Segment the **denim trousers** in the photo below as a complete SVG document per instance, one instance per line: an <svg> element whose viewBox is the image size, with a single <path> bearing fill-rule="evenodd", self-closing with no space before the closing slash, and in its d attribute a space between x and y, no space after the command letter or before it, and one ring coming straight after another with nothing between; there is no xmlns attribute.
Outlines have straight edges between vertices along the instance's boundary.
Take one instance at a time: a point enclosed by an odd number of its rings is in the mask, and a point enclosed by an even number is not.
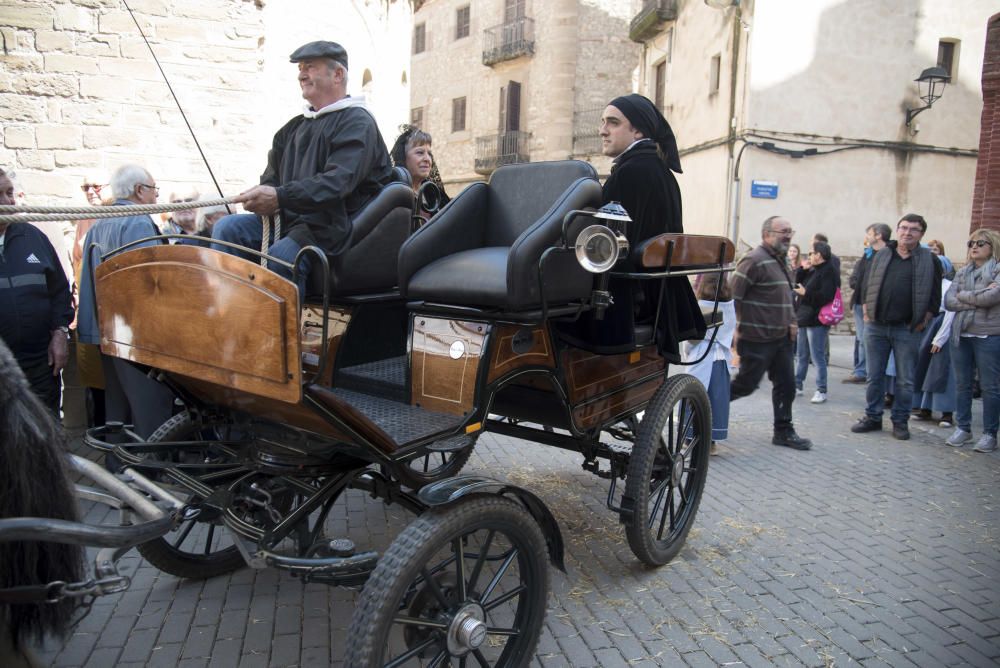
<svg viewBox="0 0 1000 668"><path fill-rule="evenodd" d="M826 354L828 340L829 328L824 326L804 327L799 329L796 345L797 360L796 375L795 379L797 388L802 389L808 370L809 363L811 358L816 367L817 373L816 382L817 390L825 394L827 390L828 362Z"/></svg>
<svg viewBox="0 0 1000 668"><path fill-rule="evenodd" d="M913 377L922 333L911 330L909 324L887 325L869 321L865 327L866 360L867 364L866 415L873 420L881 421L883 413L884 397L886 390L886 368L891 352L895 362L895 389L891 417L893 424L907 424L910 414L913 391Z"/></svg>
<svg viewBox="0 0 1000 668"><path fill-rule="evenodd" d="M263 236L263 225L260 217L254 214L231 214L220 219L212 228L212 239L229 242L245 248L260 250ZM292 264L301 247L296 241L286 237L274 242L272 228L269 248L267 254L272 257ZM254 262L259 262L259 257L251 253L220 244L212 244L212 249L227 253ZM297 284L301 295L305 295L305 287L310 265L310 257L304 256L300 262ZM269 261L268 268L287 279L292 280L292 270L279 263Z"/></svg>
<svg viewBox="0 0 1000 668"><path fill-rule="evenodd" d="M739 371L730 384L731 401L753 394L766 372L772 383L772 402L774 414L774 434L786 434L794 430L792 420L792 404L795 398L794 355L794 344L789 335L779 340L764 342L756 342L738 338L737 349L740 359Z"/></svg>
<svg viewBox="0 0 1000 668"><path fill-rule="evenodd" d="M863 305L857 305L853 307L853 313L856 333L854 347L854 368L853 375L858 378L866 378L866 353L864 339L865 324L863 314Z"/></svg>
<svg viewBox="0 0 1000 668"><path fill-rule="evenodd" d="M971 414L973 370L978 368L983 402L983 433L997 436L1000 417L1000 336L992 335L985 338L971 337L952 337L952 362L956 378L957 402L955 416L957 426L964 431L971 433Z"/></svg>

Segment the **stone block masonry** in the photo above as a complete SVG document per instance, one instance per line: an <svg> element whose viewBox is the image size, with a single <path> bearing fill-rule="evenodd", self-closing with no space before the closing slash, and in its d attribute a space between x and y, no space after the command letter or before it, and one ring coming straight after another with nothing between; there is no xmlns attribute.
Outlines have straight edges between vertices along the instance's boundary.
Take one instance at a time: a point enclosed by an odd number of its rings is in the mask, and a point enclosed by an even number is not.
<svg viewBox="0 0 1000 668"><path fill-rule="evenodd" d="M210 184L208 172L191 160L198 157L181 116L131 16L117 0L10 0L0 3L0 159L5 169L16 171L19 184L32 203L79 204L78 180L93 167L108 172L126 161L144 163L162 184ZM199 123L195 130L227 194L238 192L257 180L263 161L262 140L246 130L246 109L252 109L262 86L262 46L265 32L262 4L246 0L221 0L209 3L174 0L134 0L133 10L182 101L197 107L184 110ZM243 133L226 132L233 125L245 128ZM259 128L269 137L274 128Z"/></svg>

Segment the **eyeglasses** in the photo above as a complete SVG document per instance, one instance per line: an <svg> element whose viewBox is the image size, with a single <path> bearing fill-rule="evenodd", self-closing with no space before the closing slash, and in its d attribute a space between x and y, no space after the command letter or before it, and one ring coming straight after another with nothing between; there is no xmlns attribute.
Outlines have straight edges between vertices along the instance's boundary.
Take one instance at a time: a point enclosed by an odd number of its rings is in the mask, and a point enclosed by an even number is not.
<svg viewBox="0 0 1000 668"><path fill-rule="evenodd" d="M153 189L158 196L160 190L159 187L147 184L137 184L137 186L142 187Z"/></svg>
<svg viewBox="0 0 1000 668"><path fill-rule="evenodd" d="M94 184L84 184L80 186L82 191L86 193L90 190L94 190L99 195L104 185Z"/></svg>
<svg viewBox="0 0 1000 668"><path fill-rule="evenodd" d="M967 242L967 246L970 250L974 247L980 248L984 246L993 246L989 241L981 239L976 240L970 240Z"/></svg>
<svg viewBox="0 0 1000 668"><path fill-rule="evenodd" d="M782 236L787 236L789 237L794 236L795 232L793 229L783 230L778 230L773 229L769 230L772 234Z"/></svg>

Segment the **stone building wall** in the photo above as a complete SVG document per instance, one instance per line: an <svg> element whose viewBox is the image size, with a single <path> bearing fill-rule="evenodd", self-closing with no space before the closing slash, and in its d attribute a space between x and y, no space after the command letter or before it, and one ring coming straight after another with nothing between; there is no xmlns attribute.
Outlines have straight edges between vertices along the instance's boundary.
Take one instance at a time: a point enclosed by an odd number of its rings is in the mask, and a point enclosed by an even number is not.
<svg viewBox="0 0 1000 668"><path fill-rule="evenodd" d="M79 187L83 175L97 167L107 173L124 162L138 162L150 168L161 187L161 202L174 187L196 185L210 195L212 182L165 82L122 0L0 0L0 165L14 170L29 203L83 203ZM412 15L409 0L339 0L335 3L307 0L130 0L130 4L164 69L225 194L233 195L258 181L274 131L304 105L288 55L298 45L316 39L336 40L347 48L350 59L350 94L368 93L386 138L407 115L409 55L407 45ZM364 86L366 70L373 80Z"/></svg>
<svg viewBox="0 0 1000 668"><path fill-rule="evenodd" d="M631 15L631 0L528 0L525 15L534 21L534 53L488 66L482 64L485 30L503 24L503 0L429 0L421 4L414 15L414 26L425 25L426 50L412 56L411 107L423 111L423 127L433 136L435 159L452 196L468 183L486 178L475 171L476 138L498 133L500 89L512 80L521 83L521 130L531 133L529 152L531 161L564 159L574 157L594 160L599 172L606 174L610 161L598 155L574 153L574 140L580 112L587 109L593 118L584 122L584 127L596 127L600 114L593 110L621 93L631 91L633 74L641 47L628 41L628 20ZM452 99L466 97L466 129L452 132ZM470 36L455 38L456 10L470 6Z"/></svg>

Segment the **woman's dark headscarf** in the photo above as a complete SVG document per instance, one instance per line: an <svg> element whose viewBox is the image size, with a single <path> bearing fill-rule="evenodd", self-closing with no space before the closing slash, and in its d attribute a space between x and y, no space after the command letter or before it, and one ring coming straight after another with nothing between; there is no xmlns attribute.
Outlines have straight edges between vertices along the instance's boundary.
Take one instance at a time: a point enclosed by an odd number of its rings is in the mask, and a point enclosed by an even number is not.
<svg viewBox="0 0 1000 668"><path fill-rule="evenodd" d="M682 173L676 141L671 128L666 120L651 100L641 95L631 94L615 98L609 104L619 109L636 130L640 131L645 137L650 139L658 146L669 169L677 173Z"/></svg>

